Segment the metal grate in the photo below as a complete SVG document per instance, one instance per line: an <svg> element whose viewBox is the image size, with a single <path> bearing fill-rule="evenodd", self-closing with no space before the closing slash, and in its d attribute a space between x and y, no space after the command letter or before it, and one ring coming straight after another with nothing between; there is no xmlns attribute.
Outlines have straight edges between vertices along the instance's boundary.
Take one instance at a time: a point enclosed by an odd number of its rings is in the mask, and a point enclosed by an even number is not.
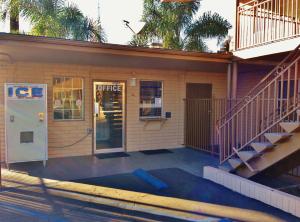
<svg viewBox="0 0 300 222"><path fill-rule="evenodd" d="M213 98L211 99L185 99L185 146L189 147L214 154L218 154L219 152L218 137L216 125L218 120L225 114L227 109L235 102L235 100L219 99Z"/></svg>

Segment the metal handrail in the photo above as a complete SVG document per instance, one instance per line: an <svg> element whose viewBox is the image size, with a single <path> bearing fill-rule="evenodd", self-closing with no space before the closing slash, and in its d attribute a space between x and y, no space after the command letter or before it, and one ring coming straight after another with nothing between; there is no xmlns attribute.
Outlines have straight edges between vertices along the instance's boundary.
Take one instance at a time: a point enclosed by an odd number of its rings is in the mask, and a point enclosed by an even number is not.
<svg viewBox="0 0 300 222"><path fill-rule="evenodd" d="M218 121L218 123L219 125L227 119L228 115L234 112L242 106L249 101L250 98L254 95L264 86L268 83L268 80L273 79L273 77L277 75L278 73L282 71L282 69L286 66L287 62L295 59L295 57L299 55L300 51L300 44L292 51L274 68L263 78L262 78L260 82L255 85L243 98L231 108L222 116L220 118Z"/></svg>
<svg viewBox="0 0 300 222"><path fill-rule="evenodd" d="M238 152L242 150L246 147L250 145L253 142L266 133L275 126L282 121L282 120L290 115L300 108L300 105L299 105L295 107L289 112L275 122L270 125L265 129L263 130L258 134L250 140L245 144L236 150ZM220 162L223 163L234 156L236 153L237 152L233 152L232 154L227 157L223 160Z"/></svg>
<svg viewBox="0 0 300 222"><path fill-rule="evenodd" d="M298 99L299 93L298 81L299 71L300 54L298 45L295 51L288 56L284 61L288 58L293 60L290 64L282 66L283 63L275 68L276 72L272 72L267 76L257 85L252 89L248 95L248 99L240 104L230 111L232 114L221 123L218 131L219 137L219 141L221 148L220 162L223 162L235 155L235 151L231 147L235 147L236 151L239 151L250 145L250 143L258 139L266 132L272 129L277 124L289 116L293 112L299 108L299 103ZM285 85L287 89L283 89Z"/></svg>
<svg viewBox="0 0 300 222"><path fill-rule="evenodd" d="M252 102L257 96L258 95L259 95L271 84L275 82L274 81L278 80L278 76L279 77L281 76L279 75L273 79L269 84L258 92L256 96L248 99L245 105L231 116L225 123L220 126L221 127L225 125L225 124L231 120L232 120L233 117L240 113L243 109L244 108ZM291 67L294 63L293 63L289 65L283 72L287 71L287 69ZM300 60L300 54L299 56L295 61L295 62L299 62L297 61ZM269 100L271 100L270 98Z"/></svg>
<svg viewBox="0 0 300 222"><path fill-rule="evenodd" d="M253 4L257 4L258 0L252 0L246 3L243 3L242 6L238 6L240 7L245 6L251 5L253 2Z"/></svg>
<svg viewBox="0 0 300 222"><path fill-rule="evenodd" d="M237 9L237 49L241 49L255 46L261 44L281 40L288 38L300 36L300 14L298 10L299 6L298 0L289 0L291 1L283 0L265 0L263 1L251 1L248 3L239 5Z"/></svg>
<svg viewBox="0 0 300 222"><path fill-rule="evenodd" d="M267 0L263 2L259 2L256 0L252 1L249 3L255 2L255 4L251 5L247 3L242 5L238 6L238 10L239 8L238 12L250 11L254 9L253 8L260 6L268 2L270 2L273 0ZM244 6L246 6L251 6L248 8Z"/></svg>

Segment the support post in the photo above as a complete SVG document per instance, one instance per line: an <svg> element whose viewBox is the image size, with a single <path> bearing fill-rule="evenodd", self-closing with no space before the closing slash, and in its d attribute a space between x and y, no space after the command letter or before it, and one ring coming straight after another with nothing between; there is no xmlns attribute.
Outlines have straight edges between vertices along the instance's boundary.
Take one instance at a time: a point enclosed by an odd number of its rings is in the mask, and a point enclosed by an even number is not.
<svg viewBox="0 0 300 222"><path fill-rule="evenodd" d="M1 153L1 149L0 151L0 190L2 190L2 166Z"/></svg>
<svg viewBox="0 0 300 222"><path fill-rule="evenodd" d="M238 64L237 62L233 62L232 73L232 85L231 89L232 91L231 95L232 99L236 100L237 98L237 88L238 72Z"/></svg>
<svg viewBox="0 0 300 222"><path fill-rule="evenodd" d="M232 81L232 64L230 63L228 64L227 73L227 99L230 100L231 98L231 93L232 89L231 91Z"/></svg>

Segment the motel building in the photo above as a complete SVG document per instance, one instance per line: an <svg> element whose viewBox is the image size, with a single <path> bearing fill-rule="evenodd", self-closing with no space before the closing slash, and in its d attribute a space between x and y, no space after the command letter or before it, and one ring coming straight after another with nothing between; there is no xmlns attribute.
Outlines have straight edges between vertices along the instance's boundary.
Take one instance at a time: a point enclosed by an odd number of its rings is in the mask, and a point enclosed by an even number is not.
<svg viewBox="0 0 300 222"><path fill-rule="evenodd" d="M185 115L185 98L221 98L227 95L227 70L232 56L225 54L213 54L155 49L85 42L8 34L0 34L1 50L1 133L1 155L3 160L10 163L47 160L48 158L93 155L101 153L128 152L156 149L168 149L184 147Z"/></svg>
<svg viewBox="0 0 300 222"><path fill-rule="evenodd" d="M300 199L294 198L288 200L292 208L275 202L262 193L272 192L262 187L254 188L244 180L237 187L233 185L239 183L235 176L244 179L252 179L265 173L276 176L284 174L300 175L300 105L299 101L300 91L300 0L265 0L259 1L237 0L235 35L232 44L232 53L208 53L180 51L156 48L144 48L110 44L85 42L51 38L0 33L0 138L1 160L7 164L23 162L40 161L46 162L50 158L94 155L106 153L127 152L187 147L220 156L220 168L204 168L204 177L235 191L273 206L300 217L299 207ZM282 194L278 192L276 197L279 201ZM260 194L248 190L259 190Z"/></svg>

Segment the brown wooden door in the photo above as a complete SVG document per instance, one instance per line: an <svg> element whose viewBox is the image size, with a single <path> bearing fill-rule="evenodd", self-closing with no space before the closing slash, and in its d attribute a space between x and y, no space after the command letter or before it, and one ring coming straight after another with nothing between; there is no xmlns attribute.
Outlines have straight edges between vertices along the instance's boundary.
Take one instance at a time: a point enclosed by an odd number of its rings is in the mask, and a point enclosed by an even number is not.
<svg viewBox="0 0 300 222"><path fill-rule="evenodd" d="M187 83L186 92L186 98L189 99L211 99L212 97L212 86L211 84L195 83Z"/></svg>
<svg viewBox="0 0 300 222"><path fill-rule="evenodd" d="M211 123L212 96L212 84L192 83L187 83L186 90L186 109L185 116L186 114L185 122L186 120L185 127L185 145L189 147L209 152L212 152L211 139L211 132L212 128Z"/></svg>

